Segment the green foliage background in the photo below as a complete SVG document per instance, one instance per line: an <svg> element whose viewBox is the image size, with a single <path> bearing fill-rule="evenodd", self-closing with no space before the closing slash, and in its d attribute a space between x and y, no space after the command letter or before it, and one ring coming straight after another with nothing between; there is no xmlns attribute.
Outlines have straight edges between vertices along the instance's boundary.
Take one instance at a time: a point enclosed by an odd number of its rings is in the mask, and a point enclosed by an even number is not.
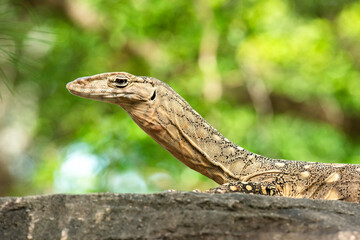
<svg viewBox="0 0 360 240"><path fill-rule="evenodd" d="M274 158L327 162L360 163L360 1L245 0L241 1L227 0L168 1L148 0L107 1L103 0L61 0L47 1L3 0L0 4L0 152L3 172L8 172L8 179L0 183L4 195L21 195L60 192L72 192L77 193L107 191L118 192L153 192L172 188L180 190L205 189L216 185L211 180L187 168L159 146L132 122L125 112L117 106L78 98L69 94L64 85L77 77L112 71L122 71L155 77L166 82L182 95L189 103L224 135L239 145L251 151Z"/></svg>

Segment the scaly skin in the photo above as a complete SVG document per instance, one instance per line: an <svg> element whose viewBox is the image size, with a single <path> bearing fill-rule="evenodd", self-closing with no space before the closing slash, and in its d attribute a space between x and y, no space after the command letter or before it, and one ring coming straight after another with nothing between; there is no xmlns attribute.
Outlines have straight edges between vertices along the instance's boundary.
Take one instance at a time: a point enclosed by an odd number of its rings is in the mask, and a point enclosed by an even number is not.
<svg viewBox="0 0 360 240"><path fill-rule="evenodd" d="M267 158L250 152L236 145L223 136L204 119L178 94L168 85L157 79L149 77L141 77L123 72L101 73L93 76L79 78L67 84L68 91L77 96L120 105L140 127L158 143L184 164L223 185L216 189L210 190L210 192L233 192L233 191L300 198L343 200L353 202L360 202L360 165L315 163Z"/></svg>

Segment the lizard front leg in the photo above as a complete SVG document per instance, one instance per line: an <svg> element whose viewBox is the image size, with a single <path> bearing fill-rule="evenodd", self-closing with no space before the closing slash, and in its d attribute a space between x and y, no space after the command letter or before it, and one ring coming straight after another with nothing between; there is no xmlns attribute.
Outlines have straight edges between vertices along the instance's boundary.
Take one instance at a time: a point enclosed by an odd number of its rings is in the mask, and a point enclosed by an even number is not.
<svg viewBox="0 0 360 240"><path fill-rule="evenodd" d="M251 194L257 194L271 196L279 196L281 195L279 190L275 185L275 184L267 182L254 182L235 181L227 183L226 183L219 186L206 191L204 192L211 193L233 193L237 192Z"/></svg>

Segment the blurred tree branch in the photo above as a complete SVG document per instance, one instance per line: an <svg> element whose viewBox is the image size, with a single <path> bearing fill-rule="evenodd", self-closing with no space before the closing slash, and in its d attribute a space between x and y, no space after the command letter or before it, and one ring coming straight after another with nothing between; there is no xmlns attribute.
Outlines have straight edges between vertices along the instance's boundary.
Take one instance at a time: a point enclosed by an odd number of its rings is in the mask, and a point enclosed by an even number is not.
<svg viewBox="0 0 360 240"><path fill-rule="evenodd" d="M342 131L350 137L359 140L360 138L360 116L352 115L346 113L340 109L336 109L335 114L332 108L331 109L332 104L328 104L324 99L313 99L301 102L296 101L290 98L289 96L277 94L273 92L270 92L267 99L269 100L268 104L273 107L271 112L261 110L262 114L282 114L289 114L306 119L323 122L331 125ZM256 109L258 108L254 102L252 94L249 91L248 87L242 86L237 86L225 84L224 88L225 98L231 101L235 100L238 104L243 105L250 104Z"/></svg>

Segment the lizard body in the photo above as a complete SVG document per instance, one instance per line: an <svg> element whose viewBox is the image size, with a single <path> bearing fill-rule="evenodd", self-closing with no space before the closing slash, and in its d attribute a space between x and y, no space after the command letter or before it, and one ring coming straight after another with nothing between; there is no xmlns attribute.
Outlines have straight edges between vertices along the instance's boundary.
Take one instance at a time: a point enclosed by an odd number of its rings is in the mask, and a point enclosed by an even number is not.
<svg viewBox="0 0 360 240"><path fill-rule="evenodd" d="M123 72L112 72L99 74L88 77L79 78L67 84L68 91L77 96L120 105L142 129L175 157L191 168L210 178L222 186L209 192L228 192L235 191L300 198L343 200L353 202L360 202L360 165L350 164L332 164L272 159L250 152L236 145L223 136L204 119L178 94L169 86L160 80L149 77L141 77Z"/></svg>

